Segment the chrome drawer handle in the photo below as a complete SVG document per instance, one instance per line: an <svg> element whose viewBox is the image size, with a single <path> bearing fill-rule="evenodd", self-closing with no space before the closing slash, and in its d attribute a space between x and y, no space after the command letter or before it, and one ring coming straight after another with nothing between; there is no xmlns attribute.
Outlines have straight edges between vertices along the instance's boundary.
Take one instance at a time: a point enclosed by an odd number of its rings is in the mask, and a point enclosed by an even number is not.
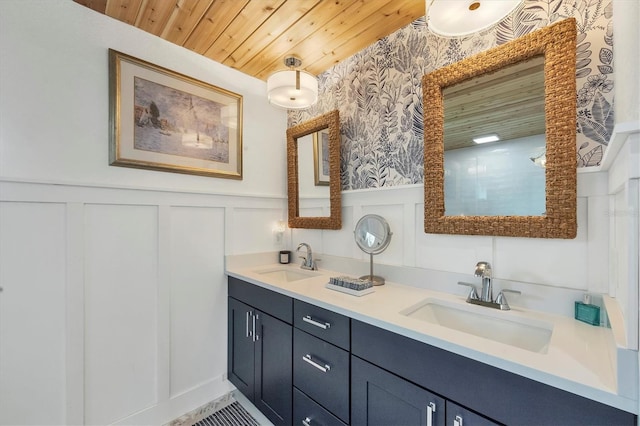
<svg viewBox="0 0 640 426"><path fill-rule="evenodd" d="M304 321L315 326L326 330L330 328L330 323L327 322L323 323L313 320L311 316L307 315L308 316L303 317L303 321Z"/></svg>
<svg viewBox="0 0 640 426"><path fill-rule="evenodd" d="M435 403L431 402L430 401L427 407L427 426L432 426L433 424L433 418L434 414L436 411L436 407Z"/></svg>
<svg viewBox="0 0 640 426"><path fill-rule="evenodd" d="M454 426L463 426L463 418L461 416L457 415L456 414L454 421Z"/></svg>
<svg viewBox="0 0 640 426"><path fill-rule="evenodd" d="M307 417L303 420L302 421L302 425L305 426L311 426L311 419L308 417Z"/></svg>
<svg viewBox="0 0 640 426"><path fill-rule="evenodd" d="M304 355L302 359L306 362L325 373L329 371L330 371L330 367L327 363L323 366L313 361L311 355L307 354L305 355Z"/></svg>

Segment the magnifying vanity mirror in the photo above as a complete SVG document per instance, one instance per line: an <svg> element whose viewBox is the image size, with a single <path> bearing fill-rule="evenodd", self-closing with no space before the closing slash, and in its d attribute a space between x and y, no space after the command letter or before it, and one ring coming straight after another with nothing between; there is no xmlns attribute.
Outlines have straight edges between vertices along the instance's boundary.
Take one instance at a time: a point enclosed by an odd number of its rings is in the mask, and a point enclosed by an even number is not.
<svg viewBox="0 0 640 426"><path fill-rule="evenodd" d="M577 229L576 210L576 28L574 19L567 19L461 61L439 69L423 77L425 187L425 233L562 238L575 238ZM472 147L472 137L497 135L501 141Z"/></svg>
<svg viewBox="0 0 640 426"><path fill-rule="evenodd" d="M375 276L373 272L373 255L381 253L386 249L390 242L392 233L388 223L383 217L373 214L369 214L362 217L357 223L354 232L355 242L361 250L370 255L370 271L369 275L365 275L359 278L370 281L375 285L384 285L385 279L379 276Z"/></svg>
<svg viewBox="0 0 640 426"><path fill-rule="evenodd" d="M341 229L340 149L339 112L335 110L316 118L287 129L288 203L288 224L290 228L325 229ZM321 213L328 212L326 216Z"/></svg>

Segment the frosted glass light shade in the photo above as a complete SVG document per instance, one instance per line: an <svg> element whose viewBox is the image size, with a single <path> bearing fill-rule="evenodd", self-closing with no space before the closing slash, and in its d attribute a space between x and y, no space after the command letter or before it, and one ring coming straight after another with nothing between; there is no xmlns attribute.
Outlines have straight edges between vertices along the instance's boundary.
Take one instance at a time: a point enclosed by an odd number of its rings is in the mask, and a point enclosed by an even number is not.
<svg viewBox="0 0 640 426"><path fill-rule="evenodd" d="M485 29L499 22L512 12L524 0L426 0L428 28L435 33L448 37L456 37L469 35Z"/></svg>
<svg viewBox="0 0 640 426"><path fill-rule="evenodd" d="M304 71L288 70L273 73L267 80L267 89L269 102L276 106L287 109L302 109L307 108L312 105L317 101L318 93L318 83L316 78L312 75ZM299 72L300 82L300 88L296 90L296 73Z"/></svg>

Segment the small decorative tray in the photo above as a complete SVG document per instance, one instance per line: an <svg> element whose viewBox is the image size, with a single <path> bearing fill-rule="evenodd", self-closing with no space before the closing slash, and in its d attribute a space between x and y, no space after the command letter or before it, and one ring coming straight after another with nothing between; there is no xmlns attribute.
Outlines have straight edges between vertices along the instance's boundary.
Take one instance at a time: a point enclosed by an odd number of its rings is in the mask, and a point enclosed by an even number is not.
<svg viewBox="0 0 640 426"><path fill-rule="evenodd" d="M375 291L376 290L372 287L361 290L356 290L328 283L325 286L326 288L337 291L355 296L363 296L367 294L369 294Z"/></svg>

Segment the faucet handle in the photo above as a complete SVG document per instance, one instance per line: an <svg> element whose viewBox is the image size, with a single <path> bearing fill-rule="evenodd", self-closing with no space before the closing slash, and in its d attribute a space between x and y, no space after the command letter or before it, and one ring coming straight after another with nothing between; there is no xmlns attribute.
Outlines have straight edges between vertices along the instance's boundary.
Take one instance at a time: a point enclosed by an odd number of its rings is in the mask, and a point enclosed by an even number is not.
<svg viewBox="0 0 640 426"><path fill-rule="evenodd" d="M470 287L470 291L468 295L467 300L479 300L476 290L474 285L469 283L463 282L458 282L458 286L459 285Z"/></svg>
<svg viewBox="0 0 640 426"><path fill-rule="evenodd" d="M522 291L507 289L502 289L496 298L495 303L500 305L500 310L509 310L511 309L504 294L505 293L512 293L520 295Z"/></svg>

